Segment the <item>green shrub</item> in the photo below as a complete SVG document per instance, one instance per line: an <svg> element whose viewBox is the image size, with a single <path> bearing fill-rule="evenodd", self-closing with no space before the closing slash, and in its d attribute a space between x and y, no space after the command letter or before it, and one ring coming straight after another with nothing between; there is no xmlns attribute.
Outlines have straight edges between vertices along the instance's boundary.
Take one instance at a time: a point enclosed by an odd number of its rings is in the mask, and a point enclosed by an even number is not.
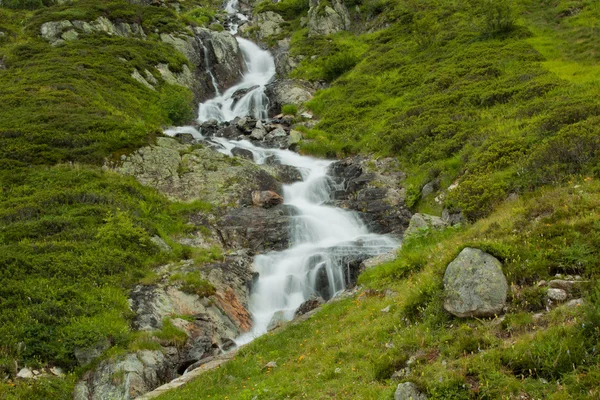
<svg viewBox="0 0 600 400"><path fill-rule="evenodd" d="M292 104L287 104L282 106L281 112L286 115L293 115L293 116L297 115L298 111L298 109L296 105Z"/></svg>
<svg viewBox="0 0 600 400"><path fill-rule="evenodd" d="M359 56L349 51L343 51L329 57L324 61L323 68L324 79L330 82L333 81L346 72L352 69L360 60Z"/></svg>

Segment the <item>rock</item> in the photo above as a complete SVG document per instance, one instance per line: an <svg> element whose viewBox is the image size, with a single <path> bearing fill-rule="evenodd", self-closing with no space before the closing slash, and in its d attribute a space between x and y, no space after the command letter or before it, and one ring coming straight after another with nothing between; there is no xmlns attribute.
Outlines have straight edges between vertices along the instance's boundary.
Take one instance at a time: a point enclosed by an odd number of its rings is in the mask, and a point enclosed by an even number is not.
<svg viewBox="0 0 600 400"><path fill-rule="evenodd" d="M288 134L287 133L282 127L277 127L277 128L273 130L266 135L266 139L268 140L272 140L273 139L287 137Z"/></svg>
<svg viewBox="0 0 600 400"><path fill-rule="evenodd" d="M364 260L361 264L360 268L363 270L369 269L385 263L390 262L396 259L397 254L396 250L386 253Z"/></svg>
<svg viewBox="0 0 600 400"><path fill-rule="evenodd" d="M363 156L358 156L339 161L330 165L328 172L334 182L340 189L333 193L333 204L340 207L356 211L369 228L371 232L401 235L408 226L412 214L405 203L406 191L402 186L406 176L399 168L398 162L393 158L375 159Z"/></svg>
<svg viewBox="0 0 600 400"><path fill-rule="evenodd" d="M584 304L584 299L580 298L576 299L573 299L565 303L564 306L568 308L580 307L581 306Z"/></svg>
<svg viewBox="0 0 600 400"><path fill-rule="evenodd" d="M153 187L172 200L189 202L195 200L205 201L219 207L235 205L240 206L252 204L251 191L270 191L281 193L281 183L268 173L265 168L244 159L234 159L209 148L194 148L190 145L182 145L172 138L158 137L156 145L142 148L127 157L120 165L105 165L121 174L133 176L142 184Z"/></svg>
<svg viewBox="0 0 600 400"><path fill-rule="evenodd" d="M258 27L257 31L255 31L259 40L263 40L271 36L279 34L282 32L281 24L285 22L283 18L278 14L271 11L267 11L256 14L254 18L254 25Z"/></svg>
<svg viewBox="0 0 600 400"><path fill-rule="evenodd" d="M195 144L196 140L192 133L184 133L180 132L180 133L175 134L174 138L180 143L186 145L191 144Z"/></svg>
<svg viewBox="0 0 600 400"><path fill-rule="evenodd" d="M30 379L34 378L34 375L32 371L28 368L23 368L17 373L16 377L22 379Z"/></svg>
<svg viewBox="0 0 600 400"><path fill-rule="evenodd" d="M285 314L284 311L277 311L273 316L270 321L267 327L267 331L270 331L279 327L283 325L288 320L285 318Z"/></svg>
<svg viewBox="0 0 600 400"><path fill-rule="evenodd" d="M553 288L549 288L547 294L548 299L549 299L556 302L563 302L567 299L568 295L566 291L562 289Z"/></svg>
<svg viewBox="0 0 600 400"><path fill-rule="evenodd" d="M104 353L106 350L110 348L111 344L108 340L102 340L93 346L87 347L78 347L74 348L74 354L79 364L79 365L83 366L87 365Z"/></svg>
<svg viewBox="0 0 600 400"><path fill-rule="evenodd" d="M253 129L251 134L250 135L250 139L257 140L262 140L267 134L266 130L263 128L257 128Z"/></svg>
<svg viewBox="0 0 600 400"><path fill-rule="evenodd" d="M574 290L579 282L578 281L564 280L560 279L556 279L548 282L548 285L550 288L561 289L566 292L570 292Z"/></svg>
<svg viewBox="0 0 600 400"><path fill-rule="evenodd" d="M427 396L420 392L418 388L414 383L410 382L405 382L398 385L394 395L394 400L427 400Z"/></svg>
<svg viewBox="0 0 600 400"><path fill-rule="evenodd" d="M159 351L142 350L135 353L125 355L116 359L103 360L96 369L86 372L76 386L74 392L73 400L133 399L149 391L174 378L175 374L170 368L168 356Z"/></svg>
<svg viewBox="0 0 600 400"><path fill-rule="evenodd" d="M442 218L446 223L450 225L454 225L462 223L465 221L465 218L462 212L463 211L453 212L449 211L451 210L445 209L444 209L442 213Z"/></svg>
<svg viewBox="0 0 600 400"><path fill-rule="evenodd" d="M235 125L232 125L224 127L218 129L218 131L213 135L219 137L223 137L227 139L237 139L245 132L241 132Z"/></svg>
<svg viewBox="0 0 600 400"><path fill-rule="evenodd" d="M262 368L265 369L270 369L275 368L277 367L277 363L274 361L272 361L268 363Z"/></svg>
<svg viewBox="0 0 600 400"><path fill-rule="evenodd" d="M268 84L265 92L270 100L268 114L271 118L280 113L283 105L294 105L299 107L312 98L315 91L307 82L297 80L285 79L280 79Z"/></svg>
<svg viewBox="0 0 600 400"><path fill-rule="evenodd" d="M268 208L272 207L276 205L282 204L284 200L283 197L272 191L253 191L252 194L252 201L254 205L259 207Z"/></svg>
<svg viewBox="0 0 600 400"><path fill-rule="evenodd" d="M314 297L307 300L301 304L295 312L294 318L299 317L297 316L303 315L317 308L326 302L325 301L324 299L320 297Z"/></svg>
<svg viewBox="0 0 600 400"><path fill-rule="evenodd" d="M42 38L54 45L67 41L78 39L80 33L86 34L95 33L104 33L111 36L147 38L140 24L134 23L130 23L118 22L114 23L106 17L102 16L91 22L76 20L70 21L66 20L58 21L52 21L42 24L40 29Z"/></svg>
<svg viewBox="0 0 600 400"><path fill-rule="evenodd" d="M64 377L65 375L65 373L63 369L59 367L51 367L50 370L50 372L54 375L58 377Z"/></svg>
<svg viewBox="0 0 600 400"><path fill-rule="evenodd" d="M242 131L248 133L252 132L252 131L256 126L257 121L249 117L241 117L237 122L237 128Z"/></svg>
<svg viewBox="0 0 600 400"><path fill-rule="evenodd" d="M288 147L297 144L301 142L303 138L303 136L302 132L295 130L291 130L289 135L288 142Z"/></svg>
<svg viewBox="0 0 600 400"><path fill-rule="evenodd" d="M190 69L185 63L183 66L181 72L174 73L170 69L168 64L158 63L156 67L164 81L170 84L175 85L183 86L188 88L195 93L199 90L196 87L196 82L195 78Z"/></svg>
<svg viewBox="0 0 600 400"><path fill-rule="evenodd" d="M301 117L305 119L312 119L313 117L312 113L304 112L300 114Z"/></svg>
<svg viewBox="0 0 600 400"><path fill-rule="evenodd" d="M231 97L233 99L233 103L231 107L232 108L234 107L236 103L250 92L258 88L260 86L256 85L249 88L241 89L237 90Z"/></svg>
<svg viewBox="0 0 600 400"><path fill-rule="evenodd" d="M391 308L391 307L389 304L388 306L380 310L380 312L387 313L389 313Z"/></svg>
<svg viewBox="0 0 600 400"><path fill-rule="evenodd" d="M281 182L285 184L290 184L296 182L302 181L303 179L301 172L295 167L288 165L275 165L273 168L275 177Z"/></svg>
<svg viewBox="0 0 600 400"><path fill-rule="evenodd" d="M447 226L447 223L440 218L436 216L428 215L429 214L416 213L411 217L410 222L408 227L404 233L404 240L418 233L423 230L427 230L432 229L438 230L442 229Z"/></svg>
<svg viewBox="0 0 600 400"><path fill-rule="evenodd" d="M153 243L163 252L170 253L172 250L170 246L160 237L156 235L150 239L152 243Z"/></svg>
<svg viewBox="0 0 600 400"><path fill-rule="evenodd" d="M238 147L234 147L231 151L231 152L233 156L242 158L253 161L254 157L253 153L250 150Z"/></svg>
<svg viewBox="0 0 600 400"><path fill-rule="evenodd" d="M438 180L434 180L424 185L421 191L421 197L424 198L435 192L435 191L439 190L439 182Z"/></svg>
<svg viewBox="0 0 600 400"><path fill-rule="evenodd" d="M258 207L246 207L228 210L226 214L218 220L217 224L223 243L226 248L247 248L253 251L281 250L289 247L290 217L296 213L293 207L285 205L281 205L267 209Z"/></svg>
<svg viewBox="0 0 600 400"><path fill-rule="evenodd" d="M506 303L508 285L502 270L502 264L494 257L478 249L470 248L465 248L447 267L444 277L444 309L457 317L492 317L501 313Z"/></svg>
<svg viewBox="0 0 600 400"><path fill-rule="evenodd" d="M314 0L310 0L310 8L308 12L308 19L307 26L309 31L308 34L309 37L320 35L329 35L344 30L349 30L351 22L348 10L340 0L333 0L329 2Z"/></svg>

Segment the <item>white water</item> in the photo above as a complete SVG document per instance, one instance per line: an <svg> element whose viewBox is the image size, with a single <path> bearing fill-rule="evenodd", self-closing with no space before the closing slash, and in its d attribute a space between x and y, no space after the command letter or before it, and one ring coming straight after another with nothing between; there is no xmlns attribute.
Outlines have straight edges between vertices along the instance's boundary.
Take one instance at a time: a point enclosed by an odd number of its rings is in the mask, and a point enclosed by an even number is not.
<svg viewBox="0 0 600 400"><path fill-rule="evenodd" d="M200 104L198 120L200 123L212 120L220 122L230 121L237 117L252 116L257 119L267 119L268 99L265 93L265 87L273 78L276 72L274 59L270 53L245 38L236 37L246 65L246 72L243 77L242 81L227 90L221 95L217 93L216 97ZM237 12L237 0L231 0L227 3L226 10L231 16L236 15L239 20L248 20L245 16ZM248 90L248 92L236 102L233 95L240 90ZM237 23L232 22L230 29L231 34L237 34Z"/></svg>
<svg viewBox="0 0 600 400"><path fill-rule="evenodd" d="M294 207L296 213L291 218L290 249L258 255L254 258L254 269L260 274L250 296L249 309L253 317L253 326L251 331L237 338L238 346L266 333L270 322L276 314L283 314L284 319L291 320L297 308L305 301L316 295L322 295L328 298L334 297L346 288L348 268L344 260L355 256L373 256L387 252L399 246L398 242L388 236L371 234L356 213L327 205L333 191L339 189L326 173L332 161L316 159L285 150L260 148L245 140L235 141L215 137L206 139L217 145L219 152L230 155L233 147L240 147L251 151L255 162L262 165L269 158L275 156L281 164L294 166L301 172L303 181L284 186L284 204ZM222 94L200 105L199 122L215 119L220 122L229 121L238 116L253 115L257 118L265 119L268 102L264 94L264 87L272 78L275 72L273 57L248 40L237 38L249 68L242 81ZM197 139L205 139L194 127L180 127L166 130L166 134L173 136L178 133L190 133ZM250 88L256 85L260 87L251 91L234 106L231 97L237 90ZM231 14L236 14L237 0L230 0L226 9ZM237 30L237 26L232 26L232 31Z"/></svg>

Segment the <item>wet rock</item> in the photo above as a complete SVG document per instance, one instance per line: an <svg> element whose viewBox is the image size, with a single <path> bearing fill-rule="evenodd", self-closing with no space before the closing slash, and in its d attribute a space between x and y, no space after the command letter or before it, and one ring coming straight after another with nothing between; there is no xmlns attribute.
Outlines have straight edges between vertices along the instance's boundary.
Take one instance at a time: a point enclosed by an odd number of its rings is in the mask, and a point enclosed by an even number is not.
<svg viewBox="0 0 600 400"><path fill-rule="evenodd" d="M244 132L240 131L235 125L231 125L229 126L223 127L218 130L214 135L214 136L219 137L221 137L232 140L233 139L238 139Z"/></svg>
<svg viewBox="0 0 600 400"><path fill-rule="evenodd" d="M299 317L297 316L303 315L317 308L326 302L325 301L322 297L312 297L301 304L295 312L294 318Z"/></svg>
<svg viewBox="0 0 600 400"><path fill-rule="evenodd" d="M226 214L218 221L217 226L221 236L224 246L228 248L247 248L253 251L280 250L287 248L289 244L290 217L296 213L293 207L285 205L281 205L269 209L254 207L248 207L228 210Z"/></svg>
<svg viewBox="0 0 600 400"><path fill-rule="evenodd" d="M394 400L427 400L427 396L420 392L418 388L414 383L410 382L406 382L398 385L394 395Z"/></svg>
<svg viewBox="0 0 600 400"><path fill-rule="evenodd" d="M262 140L267 134L266 130L263 128L257 128L253 129L251 134L250 135L250 139L257 140Z"/></svg>
<svg viewBox="0 0 600 400"><path fill-rule="evenodd" d="M242 158L247 159L252 161L254 158L252 151L242 148L238 147L234 147L231 151L231 152L233 156Z"/></svg>
<svg viewBox="0 0 600 400"><path fill-rule="evenodd" d="M274 174L277 179L284 184L290 184L296 182L302 181L303 180L301 172L296 168L292 166L288 165L276 165L272 168L274 169Z"/></svg>
<svg viewBox="0 0 600 400"><path fill-rule="evenodd" d="M308 34L309 36L326 35L332 34L344 30L349 30L351 22L348 10L340 0L333 0L330 2L315 0L310 0L310 8L308 12L308 19L307 26L309 30Z"/></svg>
<svg viewBox="0 0 600 400"><path fill-rule="evenodd" d="M439 217L431 215L419 213L415 213L410 220L409 226L404 233L404 240L424 230L438 230L443 229L448 224Z"/></svg>
<svg viewBox="0 0 600 400"><path fill-rule="evenodd" d="M237 90L232 96L233 101L232 108L236 103L250 92L258 88L260 86L256 85L249 88Z"/></svg>
<svg viewBox="0 0 600 400"><path fill-rule="evenodd" d="M457 317L491 317L501 314L506 302L508 286L506 279L502 271L502 264L494 257L478 249L470 248L465 248L447 267L444 277L444 309Z"/></svg>
<svg viewBox="0 0 600 400"><path fill-rule="evenodd" d="M257 121L249 117L242 117L237 121L236 125L239 130L243 132L249 133L253 132L252 131L256 126Z"/></svg>
<svg viewBox="0 0 600 400"><path fill-rule="evenodd" d="M408 226L412 214L405 203L405 190L402 186L406 176L399 168L396 160L389 158L376 160L365 157L352 157L332 164L329 168L329 173L337 190L333 194L332 203L337 206L357 211L372 233L387 233L401 235Z"/></svg>

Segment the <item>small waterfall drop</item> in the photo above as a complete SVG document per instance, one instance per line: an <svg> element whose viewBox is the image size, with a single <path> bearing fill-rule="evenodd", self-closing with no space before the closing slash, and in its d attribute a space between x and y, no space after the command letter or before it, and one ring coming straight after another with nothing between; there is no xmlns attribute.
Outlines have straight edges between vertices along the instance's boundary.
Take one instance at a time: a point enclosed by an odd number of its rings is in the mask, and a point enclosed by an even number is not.
<svg viewBox="0 0 600 400"><path fill-rule="evenodd" d="M253 269L260 274L250 294L249 309L253 317L253 326L251 331L237 338L238 345L244 344L267 332L270 323L274 318L291 320L298 307L311 297L318 296L330 299L345 289L349 271L348 260L362 259L391 251L399 246L399 242L388 236L370 233L356 213L328 205L334 191L340 189L328 174L328 169L332 161L303 156L288 150L261 148L246 140L230 140L220 137L204 138L200 132L191 126L167 129L164 134L191 133L195 138L209 140L223 153L232 156L231 150L236 147L252 151L254 162L261 164L274 157L282 164L295 167L301 172L303 180L292 184L284 185L284 204L292 207L296 211L290 222L290 248L255 256ZM275 63L269 52L261 49L255 44L243 38L237 38L248 68L241 82L212 99L200 104L198 122L213 120L223 122L250 115L258 119L267 119L268 100L265 94L265 85L269 83L275 74ZM226 7L231 17L237 15L237 0L230 0ZM230 32L237 33L237 24L232 22Z"/></svg>
<svg viewBox="0 0 600 400"><path fill-rule="evenodd" d="M246 65L246 71L241 82L228 89L221 95L217 93L217 96L199 105L198 118L199 123L215 120L219 122L230 121L237 117L252 116L257 119L267 119L268 99L265 93L266 86L273 78L276 72L274 59L270 53L247 39L236 37ZM237 23L233 20L248 20L245 16L237 12L237 0L230 0L225 7L230 16L231 23L229 31L233 34L237 33Z"/></svg>

